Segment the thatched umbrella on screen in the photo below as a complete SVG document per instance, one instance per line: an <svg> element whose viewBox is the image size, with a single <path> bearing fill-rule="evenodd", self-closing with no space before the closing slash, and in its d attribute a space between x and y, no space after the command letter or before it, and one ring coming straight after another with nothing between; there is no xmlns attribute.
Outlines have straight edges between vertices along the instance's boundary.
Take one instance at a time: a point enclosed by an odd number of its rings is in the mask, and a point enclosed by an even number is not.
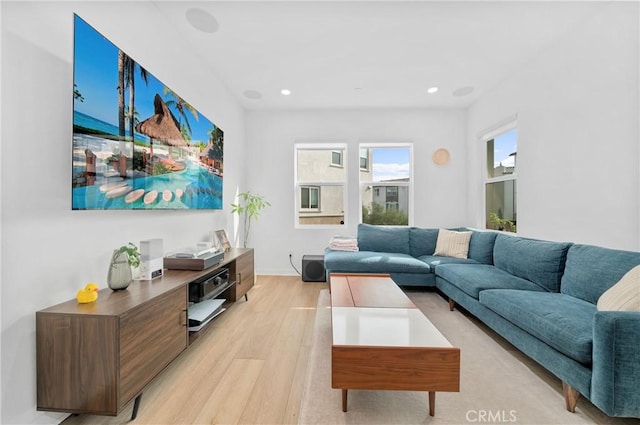
<svg viewBox="0 0 640 425"><path fill-rule="evenodd" d="M208 166L213 168L213 170L216 174L221 175L222 171L222 150L211 139L208 144L202 152L201 151L200 158L201 162Z"/></svg>
<svg viewBox="0 0 640 425"><path fill-rule="evenodd" d="M154 98L154 115L139 123L136 127L136 131L151 137L150 146L150 154L153 158L153 142L156 140L166 145L179 147L188 145L179 129L178 122L158 93ZM171 160L171 150L169 150L169 157Z"/></svg>
<svg viewBox="0 0 640 425"><path fill-rule="evenodd" d="M206 165L212 165L212 158L211 158L209 153L213 147L211 141L210 141L200 154L199 157L201 161L202 162Z"/></svg>

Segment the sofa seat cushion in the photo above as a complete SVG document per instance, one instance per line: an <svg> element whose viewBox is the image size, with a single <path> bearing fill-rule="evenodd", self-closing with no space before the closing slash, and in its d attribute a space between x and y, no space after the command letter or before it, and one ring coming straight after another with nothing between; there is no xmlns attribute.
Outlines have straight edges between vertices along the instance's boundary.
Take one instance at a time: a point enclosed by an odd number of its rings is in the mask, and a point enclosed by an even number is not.
<svg viewBox="0 0 640 425"><path fill-rule="evenodd" d="M533 291L545 291L541 287L527 280L511 275L503 270L491 265L479 264L441 264L435 268L435 275L447 280L452 285L478 300L480 291L488 289L517 289Z"/></svg>
<svg viewBox="0 0 640 425"><path fill-rule="evenodd" d="M592 304L574 297L558 293L525 291L519 290L487 290L480 293L480 303L528 333L534 336L569 357L587 366L591 365L592 359L593 335L593 319L597 308Z"/></svg>
<svg viewBox="0 0 640 425"><path fill-rule="evenodd" d="M324 259L325 269L331 272L375 273L429 273L431 269L429 265L407 254L388 252L378 252L368 251L350 252L326 250Z"/></svg>
<svg viewBox="0 0 640 425"><path fill-rule="evenodd" d="M436 267L437 266L445 264L479 264L479 262L469 258L465 259L450 257L430 255L425 255L418 258L418 259L426 263L430 266L431 272L434 272Z"/></svg>

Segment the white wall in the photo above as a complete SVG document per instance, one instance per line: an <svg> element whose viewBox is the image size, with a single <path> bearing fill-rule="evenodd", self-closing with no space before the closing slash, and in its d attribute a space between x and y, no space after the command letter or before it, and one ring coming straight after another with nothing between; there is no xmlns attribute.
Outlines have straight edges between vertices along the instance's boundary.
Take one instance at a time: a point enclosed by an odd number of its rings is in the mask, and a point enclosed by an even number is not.
<svg viewBox="0 0 640 425"><path fill-rule="evenodd" d="M426 227L466 225L466 164L465 141L466 112L461 110L431 110L427 109L375 110L252 111L247 113L247 189L263 194L273 206L265 210L252 229L250 245L256 247L256 267L260 274L296 274L289 264L288 252L293 251L295 264L299 270L303 254L321 254L333 235L356 235L359 212L358 197L359 143L398 142L413 142L415 202L413 225ZM295 142L343 142L348 144L347 161L349 174L347 216L347 223L343 229L294 229L294 146ZM437 166L431 160L433 152L440 147L446 147L451 152L451 160L447 165Z"/></svg>
<svg viewBox="0 0 640 425"><path fill-rule="evenodd" d="M2 268L1 272L2 340L2 402L1 423L58 423L63 414L36 411L35 311L75 297L76 291L90 281L96 281L104 288L111 251L130 240L135 243L148 238L163 238L165 251L190 245L205 237L210 230L224 228L231 235L233 217L226 211L71 211L71 174L73 11L78 13L225 131L225 161L224 206L229 205L244 178L244 111L224 87L192 58L184 57L178 43L159 49L150 45L150 37L129 35L129 20L137 21L138 27L145 24L138 17L147 15L150 25L161 22L147 2L88 2L67 3L55 2L2 2L2 117L1 140ZM167 73L167 62L175 60L188 64L180 73ZM194 85L193 81L206 83L206 87Z"/></svg>
<svg viewBox="0 0 640 425"><path fill-rule="evenodd" d="M320 254L334 234L355 235L359 211L357 178L348 184L348 223L343 230L294 229L294 142L343 141L349 145L348 163L351 176L357 176L359 142L412 142L414 146L414 225L428 227L483 224L482 148L475 135L506 117L518 113L519 146L518 151L518 230L524 236L597 244L626 249L640 249L639 164L638 4L634 2L611 2L598 13L482 98L469 111L437 110L254 111L246 114L218 80L194 58L184 58L178 41L161 49L150 44L150 35L167 21L147 2L57 2L0 2L2 15L1 190L1 365L1 423L56 423L63 415L35 411L35 311L74 297L76 291L89 280L104 282L111 250L125 242L157 237L164 238L165 249L186 245L205 236L208 230L223 228L237 241L235 221L227 209L238 189L263 193L272 204L255 224L249 243L256 248L256 267L259 274L294 274L287 257L291 250L298 268L303 254ZM73 11L79 14L222 128L225 132L225 212L197 211L70 211ZM430 156L438 147L450 149L451 163L436 167ZM175 60L189 65L177 72L170 71ZM206 91L192 82L207 81Z"/></svg>
<svg viewBox="0 0 640 425"><path fill-rule="evenodd" d="M638 2L611 2L603 5L600 12L589 18L507 80L476 102L469 110L467 147L468 151L469 223L478 226L483 226L483 150L477 136L483 130L511 115L518 114L518 233L523 236L554 240L561 240L634 250L640 249L640 218L639 81Z"/></svg>

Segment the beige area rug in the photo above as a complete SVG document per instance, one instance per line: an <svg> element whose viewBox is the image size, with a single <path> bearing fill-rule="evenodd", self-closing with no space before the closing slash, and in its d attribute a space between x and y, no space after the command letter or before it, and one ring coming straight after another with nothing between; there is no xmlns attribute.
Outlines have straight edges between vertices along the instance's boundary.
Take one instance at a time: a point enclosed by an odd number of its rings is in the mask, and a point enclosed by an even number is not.
<svg viewBox="0 0 640 425"><path fill-rule="evenodd" d="M459 311L449 312L448 303L436 292L408 291L407 294L452 344L461 348L461 388L459 393L436 392L435 417L428 416L428 392L348 390L348 413L341 412L341 390L331 388L331 367L330 363L331 329L330 296L328 290L323 290L319 297L312 349L299 420L300 424L469 424L504 423L533 424L615 424L640 425L640 420L609 418L582 397L574 414L565 411L561 382L547 371L528 358L472 316Z"/></svg>

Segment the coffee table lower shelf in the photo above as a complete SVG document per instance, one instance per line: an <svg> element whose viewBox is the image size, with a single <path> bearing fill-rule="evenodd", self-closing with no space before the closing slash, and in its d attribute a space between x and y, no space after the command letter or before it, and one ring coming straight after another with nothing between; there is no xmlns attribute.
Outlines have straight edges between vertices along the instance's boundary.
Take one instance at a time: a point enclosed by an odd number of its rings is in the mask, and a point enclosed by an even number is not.
<svg viewBox="0 0 640 425"><path fill-rule="evenodd" d="M347 412L347 389L381 390L429 391L429 413L432 417L435 413L435 391L459 392L460 349L456 348L430 347L374 347L352 346L332 346L332 388L342 389L342 411Z"/></svg>

